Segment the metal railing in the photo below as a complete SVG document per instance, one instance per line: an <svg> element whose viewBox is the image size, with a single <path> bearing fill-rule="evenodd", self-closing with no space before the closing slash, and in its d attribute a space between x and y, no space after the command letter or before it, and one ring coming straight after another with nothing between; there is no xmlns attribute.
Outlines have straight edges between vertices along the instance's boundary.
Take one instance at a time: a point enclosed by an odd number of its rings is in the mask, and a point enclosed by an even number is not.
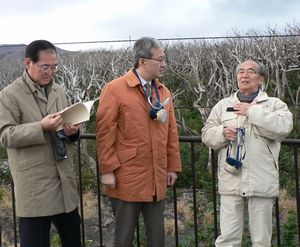
<svg viewBox="0 0 300 247"><path fill-rule="evenodd" d="M192 172L192 186L191 190L193 202L192 201L193 217L194 246L201 246L198 236L198 222L199 220L197 207L196 164L195 145L198 144L202 145L200 137L190 136L179 136L180 143L190 143L190 160ZM294 177L297 214L297 227L296 232L298 240L298 246L300 246L300 204L299 181L298 155L300 144L300 139L287 139L282 142L282 145L288 145L293 153ZM95 140L95 134L83 134L78 142L77 149L79 185L80 205L80 211L82 224L81 230L83 247L87 246L86 242L84 206L83 201L83 195L82 168L81 153L80 148L82 139L89 140ZM211 153L212 157L211 175L212 201L213 205L214 237L216 239L219 233L218 226L217 194L216 183L217 179L216 168L217 167L215 153L212 149ZM97 187L97 206L99 234L99 246L109 246L104 243L102 228L102 218L101 205L103 196L101 193L101 188L98 162L96 156L96 181ZM177 188L174 186L172 190L173 195L174 213L174 246L179 247L180 243L178 227L177 200ZM281 233L279 201L277 197L275 204L275 218L276 222L275 227L275 231L276 245L279 247L285 245L281 241ZM14 246L17 247L17 221L15 211L15 204L13 190L12 188L13 221L13 229L11 229L14 233ZM136 238L137 246L141 246L140 241L140 226L137 224ZM3 231L0 224L0 247L1 245L1 230Z"/></svg>

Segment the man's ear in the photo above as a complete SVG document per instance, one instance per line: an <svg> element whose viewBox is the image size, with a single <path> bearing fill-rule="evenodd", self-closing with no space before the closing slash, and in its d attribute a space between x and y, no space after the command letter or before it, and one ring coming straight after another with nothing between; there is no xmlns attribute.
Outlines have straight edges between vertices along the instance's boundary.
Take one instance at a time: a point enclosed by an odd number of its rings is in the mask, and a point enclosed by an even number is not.
<svg viewBox="0 0 300 247"><path fill-rule="evenodd" d="M264 77L262 76L261 75L260 80L258 87L260 89L263 91L264 91Z"/></svg>
<svg viewBox="0 0 300 247"><path fill-rule="evenodd" d="M143 58L139 58L138 63L140 65L144 63L145 59Z"/></svg>
<svg viewBox="0 0 300 247"><path fill-rule="evenodd" d="M25 68L27 71L30 67L31 62L32 62L30 58L25 58L23 62Z"/></svg>

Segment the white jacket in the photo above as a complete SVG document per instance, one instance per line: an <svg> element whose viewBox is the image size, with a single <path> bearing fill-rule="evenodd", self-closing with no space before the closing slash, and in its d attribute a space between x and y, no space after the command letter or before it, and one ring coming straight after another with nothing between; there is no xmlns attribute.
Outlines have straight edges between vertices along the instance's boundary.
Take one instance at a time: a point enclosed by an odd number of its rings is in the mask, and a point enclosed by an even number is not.
<svg viewBox="0 0 300 247"><path fill-rule="evenodd" d="M227 98L221 100L214 106L202 130L202 140L204 144L218 151L218 165L219 193L225 195L257 196L266 197L277 197L279 194L279 174L278 159L280 148L280 142L291 132L293 125L292 115L285 103L279 99L274 97L270 97L264 92L260 91L256 98L257 104L251 106L248 111L246 116L239 116L233 112L226 112L227 107L231 107L239 101L236 93ZM242 166L236 175L232 175L223 168L226 162L227 145L228 143L223 134L224 126L229 126L234 125L245 128L245 157L242 161ZM233 144L233 154L235 154L235 149Z"/></svg>

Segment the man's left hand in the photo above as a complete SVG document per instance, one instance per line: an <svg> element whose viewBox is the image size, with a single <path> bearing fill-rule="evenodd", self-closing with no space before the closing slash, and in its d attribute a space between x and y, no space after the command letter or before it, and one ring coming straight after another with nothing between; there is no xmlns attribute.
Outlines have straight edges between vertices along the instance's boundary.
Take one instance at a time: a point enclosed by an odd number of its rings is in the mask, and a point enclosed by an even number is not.
<svg viewBox="0 0 300 247"><path fill-rule="evenodd" d="M167 172L167 186L173 186L175 182L177 179L177 173L173 172Z"/></svg>
<svg viewBox="0 0 300 247"><path fill-rule="evenodd" d="M75 125L68 123L64 123L63 126L65 134L68 136L75 134L77 134L80 127L80 125Z"/></svg>

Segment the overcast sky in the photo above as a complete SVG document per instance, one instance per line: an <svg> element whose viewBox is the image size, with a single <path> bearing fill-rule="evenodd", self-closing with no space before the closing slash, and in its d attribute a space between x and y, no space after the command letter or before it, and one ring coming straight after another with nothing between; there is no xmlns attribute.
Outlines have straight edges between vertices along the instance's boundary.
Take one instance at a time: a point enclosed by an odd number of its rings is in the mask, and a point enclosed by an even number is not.
<svg viewBox="0 0 300 247"><path fill-rule="evenodd" d="M46 1L34 0L0 0L0 44L27 44L36 39L46 39L54 43L78 42L112 40L137 39L144 36L151 36L157 38L173 38L219 36L233 35L233 29L243 34L250 29L254 29L263 32L267 30L267 26L281 30L288 24L300 26L300 0L294 0L104 0L50 0ZM75 48L83 49L81 44ZM66 49L67 46L60 46Z"/></svg>

